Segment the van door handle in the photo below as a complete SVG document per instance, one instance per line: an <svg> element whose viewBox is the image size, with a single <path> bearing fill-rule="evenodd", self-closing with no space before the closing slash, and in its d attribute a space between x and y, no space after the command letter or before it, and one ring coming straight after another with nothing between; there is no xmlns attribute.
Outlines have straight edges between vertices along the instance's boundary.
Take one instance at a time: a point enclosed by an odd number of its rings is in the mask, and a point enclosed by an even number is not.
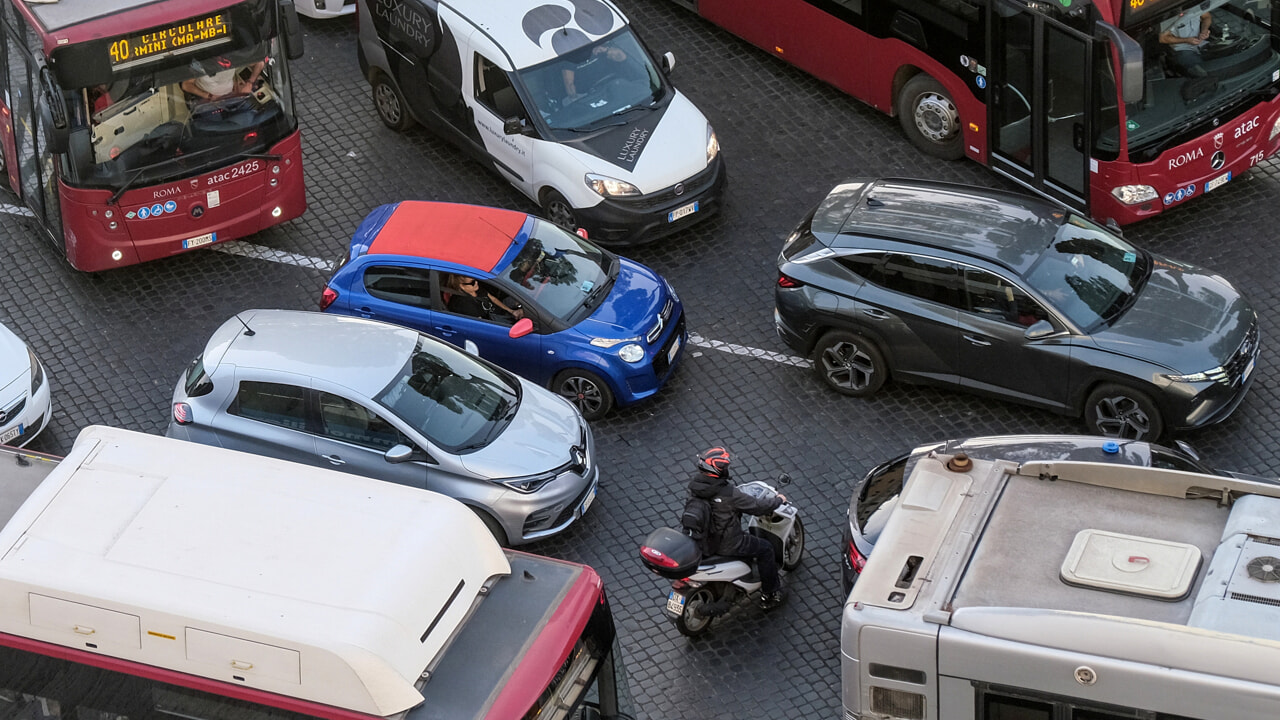
<svg viewBox="0 0 1280 720"><path fill-rule="evenodd" d="M880 320L888 319L890 315L882 310L874 309L864 309L863 314L869 317Z"/></svg>
<svg viewBox="0 0 1280 720"><path fill-rule="evenodd" d="M969 342L974 345L984 347L992 345L990 341L977 337L966 334L963 337Z"/></svg>
<svg viewBox="0 0 1280 720"><path fill-rule="evenodd" d="M326 460L331 464L337 466L343 465L347 463L339 457L341 456L334 455L321 455L322 458Z"/></svg>

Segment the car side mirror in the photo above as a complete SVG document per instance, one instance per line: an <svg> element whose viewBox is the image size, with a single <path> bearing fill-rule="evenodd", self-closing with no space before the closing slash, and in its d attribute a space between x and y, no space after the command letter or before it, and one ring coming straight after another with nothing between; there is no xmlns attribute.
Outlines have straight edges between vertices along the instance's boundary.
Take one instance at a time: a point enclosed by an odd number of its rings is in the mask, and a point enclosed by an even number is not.
<svg viewBox="0 0 1280 720"><path fill-rule="evenodd" d="M403 463L411 460L414 454L414 450L411 446L404 444L397 444L384 453L384 458L388 463L397 464Z"/></svg>
<svg viewBox="0 0 1280 720"><path fill-rule="evenodd" d="M1026 329L1024 335L1027 340L1038 340L1055 334L1056 330L1047 320L1038 320Z"/></svg>
<svg viewBox="0 0 1280 720"><path fill-rule="evenodd" d="M1108 218L1105 224L1106 228L1118 237L1123 238L1123 231L1122 229L1114 218Z"/></svg>
<svg viewBox="0 0 1280 720"><path fill-rule="evenodd" d="M509 338L516 339L525 336L533 332L534 326L532 320L528 318L521 318L515 322L509 331Z"/></svg>
<svg viewBox="0 0 1280 720"><path fill-rule="evenodd" d="M669 75L674 70L675 64L675 58L672 52L668 51L663 54L660 59L660 68L663 73Z"/></svg>

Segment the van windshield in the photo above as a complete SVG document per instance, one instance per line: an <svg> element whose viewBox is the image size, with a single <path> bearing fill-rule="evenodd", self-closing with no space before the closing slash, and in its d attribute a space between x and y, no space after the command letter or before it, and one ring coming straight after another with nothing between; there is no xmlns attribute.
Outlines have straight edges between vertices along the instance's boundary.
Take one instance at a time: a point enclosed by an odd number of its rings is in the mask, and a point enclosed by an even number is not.
<svg viewBox="0 0 1280 720"><path fill-rule="evenodd" d="M637 108L655 108L664 95L665 90L661 74L630 28L625 28L615 34L518 73L526 87L543 121L553 130L591 130L608 125L615 116Z"/></svg>

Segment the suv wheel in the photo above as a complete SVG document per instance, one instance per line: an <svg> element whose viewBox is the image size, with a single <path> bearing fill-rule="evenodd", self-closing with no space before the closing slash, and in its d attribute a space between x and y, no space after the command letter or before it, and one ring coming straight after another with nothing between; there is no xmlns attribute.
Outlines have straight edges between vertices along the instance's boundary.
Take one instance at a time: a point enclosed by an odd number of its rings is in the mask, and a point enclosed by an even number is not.
<svg viewBox="0 0 1280 720"><path fill-rule="evenodd" d="M882 386L888 375L888 368L881 353L871 342L860 336L846 331L832 331L823 336L816 348L814 358L814 368L821 379L832 389L848 396L863 397L872 395Z"/></svg>
<svg viewBox="0 0 1280 720"><path fill-rule="evenodd" d="M1090 394L1085 405L1085 421L1091 431L1104 436L1133 440L1157 441L1163 431L1163 423L1158 408L1146 394L1117 384L1102 384Z"/></svg>

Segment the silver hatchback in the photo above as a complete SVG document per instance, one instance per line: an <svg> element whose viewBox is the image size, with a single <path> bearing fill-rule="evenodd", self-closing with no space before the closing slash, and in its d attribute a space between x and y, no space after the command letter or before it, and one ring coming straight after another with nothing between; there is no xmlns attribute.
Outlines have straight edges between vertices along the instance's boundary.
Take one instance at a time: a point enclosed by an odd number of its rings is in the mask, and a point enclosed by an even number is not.
<svg viewBox="0 0 1280 720"><path fill-rule="evenodd" d="M585 513L597 494L598 476L591 431L574 406L550 392L449 345L412 330L370 320L299 311L248 310L222 324L177 382L167 436L335 469L447 494L473 508L502 544L521 544L561 532Z"/></svg>

